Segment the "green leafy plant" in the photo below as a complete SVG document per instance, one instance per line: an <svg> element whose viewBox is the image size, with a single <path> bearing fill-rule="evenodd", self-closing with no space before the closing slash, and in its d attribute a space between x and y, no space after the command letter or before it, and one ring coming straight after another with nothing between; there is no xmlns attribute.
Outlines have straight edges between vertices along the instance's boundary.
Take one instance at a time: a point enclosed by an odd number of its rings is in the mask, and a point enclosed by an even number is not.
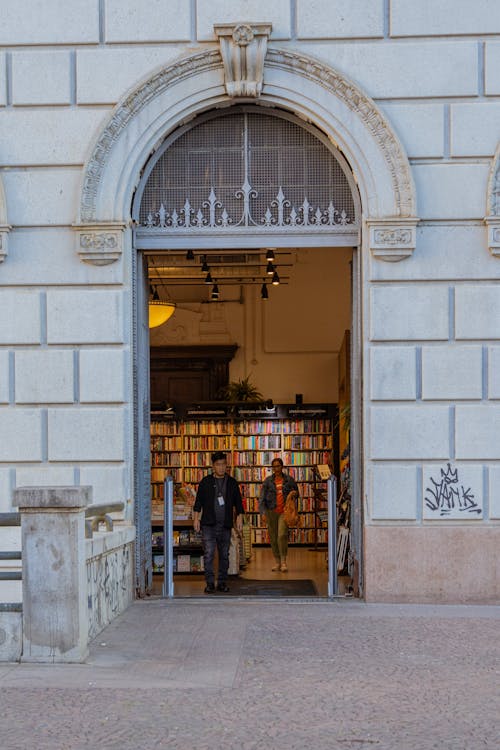
<svg viewBox="0 0 500 750"><path fill-rule="evenodd" d="M250 375L248 375L244 378L230 382L226 387L222 389L222 398L228 401L259 401L264 398L256 386L250 382Z"/></svg>

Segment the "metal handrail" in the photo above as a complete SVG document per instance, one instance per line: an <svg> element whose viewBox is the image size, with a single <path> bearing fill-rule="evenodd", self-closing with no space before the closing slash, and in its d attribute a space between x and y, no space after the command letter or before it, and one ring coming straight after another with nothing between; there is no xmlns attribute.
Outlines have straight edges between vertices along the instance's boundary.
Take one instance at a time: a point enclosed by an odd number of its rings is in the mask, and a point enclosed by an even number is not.
<svg viewBox="0 0 500 750"><path fill-rule="evenodd" d="M104 523L106 526L106 531L113 531L113 520L109 514L115 512L121 512L124 508L124 502L116 502L114 503L99 504L88 506L85 511L85 534L86 538L92 538L94 531L98 531L100 523Z"/></svg>

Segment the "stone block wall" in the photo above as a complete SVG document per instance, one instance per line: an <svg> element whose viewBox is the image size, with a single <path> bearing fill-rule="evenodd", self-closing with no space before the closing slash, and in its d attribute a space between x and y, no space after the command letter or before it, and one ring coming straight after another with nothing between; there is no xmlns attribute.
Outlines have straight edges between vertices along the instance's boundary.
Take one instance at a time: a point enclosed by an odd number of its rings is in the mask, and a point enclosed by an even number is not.
<svg viewBox="0 0 500 750"><path fill-rule="evenodd" d="M82 263L75 252L72 224L76 220L83 165L97 136L118 100L160 66L214 44L213 24L240 20L273 22L270 44L316 57L355 81L376 103L396 131L408 155L417 193L417 247L411 259L390 264L363 254L363 353L365 494L363 501L367 525L418 528L440 524L494 527L499 518L500 338L500 259L489 254L484 218L487 213L487 180L500 135L500 6L490 2L383 0L278 0L272 4L245 0L197 0L172 2L120 0L51 0L35 6L27 0L3 0L0 33L0 177L5 188L10 250L0 269L0 506L9 511L12 488L24 484L93 484L95 501L130 500L132 483L131 266L129 253L106 267ZM429 517L434 480L457 470L459 489L466 475L480 514L468 510Z"/></svg>

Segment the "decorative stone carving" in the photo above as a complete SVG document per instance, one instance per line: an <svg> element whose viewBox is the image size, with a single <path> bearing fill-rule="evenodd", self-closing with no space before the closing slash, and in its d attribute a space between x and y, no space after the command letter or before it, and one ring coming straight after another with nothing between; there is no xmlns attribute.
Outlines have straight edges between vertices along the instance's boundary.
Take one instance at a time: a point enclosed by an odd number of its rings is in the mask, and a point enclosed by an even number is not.
<svg viewBox="0 0 500 750"><path fill-rule="evenodd" d="M378 259L391 262L400 261L412 255L416 245L416 226L418 221L415 217L410 219L392 219L372 221L368 220L367 223L369 227L370 237L370 249L373 256Z"/></svg>
<svg viewBox="0 0 500 750"><path fill-rule="evenodd" d="M11 228L9 225L4 224L0 224L0 263L4 261L8 254L8 234Z"/></svg>
<svg viewBox="0 0 500 750"><path fill-rule="evenodd" d="M269 23L227 23L214 25L214 31L218 38L224 67L225 85L228 96L233 97L249 97L256 98L260 96L263 84L264 62L267 49L267 41L273 26Z"/></svg>
<svg viewBox="0 0 500 750"><path fill-rule="evenodd" d="M88 224L72 225L76 232L77 240L77 251L82 261L99 266L108 265L119 259L122 253L123 245L123 230L125 225L116 221L115 223L97 224Z"/></svg>
<svg viewBox="0 0 500 750"><path fill-rule="evenodd" d="M394 215L405 217L414 216L416 209L414 186L407 157L399 141L381 112L372 100L368 97L350 80L325 64L308 56L287 50L268 48L265 60L265 67L292 72L308 79L328 90L344 102L367 129L382 154L390 172L397 209ZM170 86L189 78L219 69L222 65L221 54L218 49L206 49L185 59L176 61L156 74L117 105L110 120L100 135L85 168L80 206L80 221L85 222L95 222L98 214L98 193L112 148L130 122L147 104Z"/></svg>
<svg viewBox="0 0 500 750"><path fill-rule="evenodd" d="M493 256L500 258L500 215L495 216L490 216L485 218L485 222L488 228L488 246L490 251Z"/></svg>

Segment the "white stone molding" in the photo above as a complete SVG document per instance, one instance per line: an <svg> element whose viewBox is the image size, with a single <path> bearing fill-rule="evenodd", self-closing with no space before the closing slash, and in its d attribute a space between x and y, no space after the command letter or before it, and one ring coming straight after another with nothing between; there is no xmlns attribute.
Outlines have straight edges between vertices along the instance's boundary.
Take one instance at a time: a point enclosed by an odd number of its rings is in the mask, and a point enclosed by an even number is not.
<svg viewBox="0 0 500 750"><path fill-rule="evenodd" d="M77 251L82 261L88 263L99 266L108 265L114 262L120 258L123 251L123 232L125 224L118 222L107 223L85 224L73 225L76 235L76 239Z"/></svg>
<svg viewBox="0 0 500 750"><path fill-rule="evenodd" d="M219 40L220 48L224 69L225 88L229 97L245 97L256 98L261 95L263 85L264 65L267 48L267 42L273 26L269 23L228 23L214 25L214 31Z"/></svg>
<svg viewBox="0 0 500 750"><path fill-rule="evenodd" d="M489 175L487 190L487 210L488 214L485 218L485 222L488 228L488 246L491 254L496 257L500 257L500 143L498 144Z"/></svg>
<svg viewBox="0 0 500 750"><path fill-rule="evenodd" d="M351 166L359 187L364 216L369 220L388 222L396 229L403 219L415 226L416 204L414 183L406 153L384 114L353 82L321 61L293 51L268 48L264 64L264 81L261 96L255 100L256 104L287 110L318 127L343 153ZM173 130L205 111L233 103L226 90L222 58L218 48L210 47L194 55L177 61L153 74L118 103L104 128L98 135L85 164L77 225L94 225L127 224L130 220L131 197L140 177L140 172L150 156ZM396 256L400 244L390 244L389 255ZM411 244L411 240L403 245L406 255ZM82 248L84 257L89 257L89 248Z"/></svg>
<svg viewBox="0 0 500 750"><path fill-rule="evenodd" d="M369 229L369 234L370 250L374 258L385 261L393 262L400 261L411 256L416 246L416 228L418 221L415 217L408 219L390 219L373 221L369 220L366 222Z"/></svg>
<svg viewBox="0 0 500 750"><path fill-rule="evenodd" d="M8 234L11 228L8 224L0 224L0 263L4 261L8 254Z"/></svg>

